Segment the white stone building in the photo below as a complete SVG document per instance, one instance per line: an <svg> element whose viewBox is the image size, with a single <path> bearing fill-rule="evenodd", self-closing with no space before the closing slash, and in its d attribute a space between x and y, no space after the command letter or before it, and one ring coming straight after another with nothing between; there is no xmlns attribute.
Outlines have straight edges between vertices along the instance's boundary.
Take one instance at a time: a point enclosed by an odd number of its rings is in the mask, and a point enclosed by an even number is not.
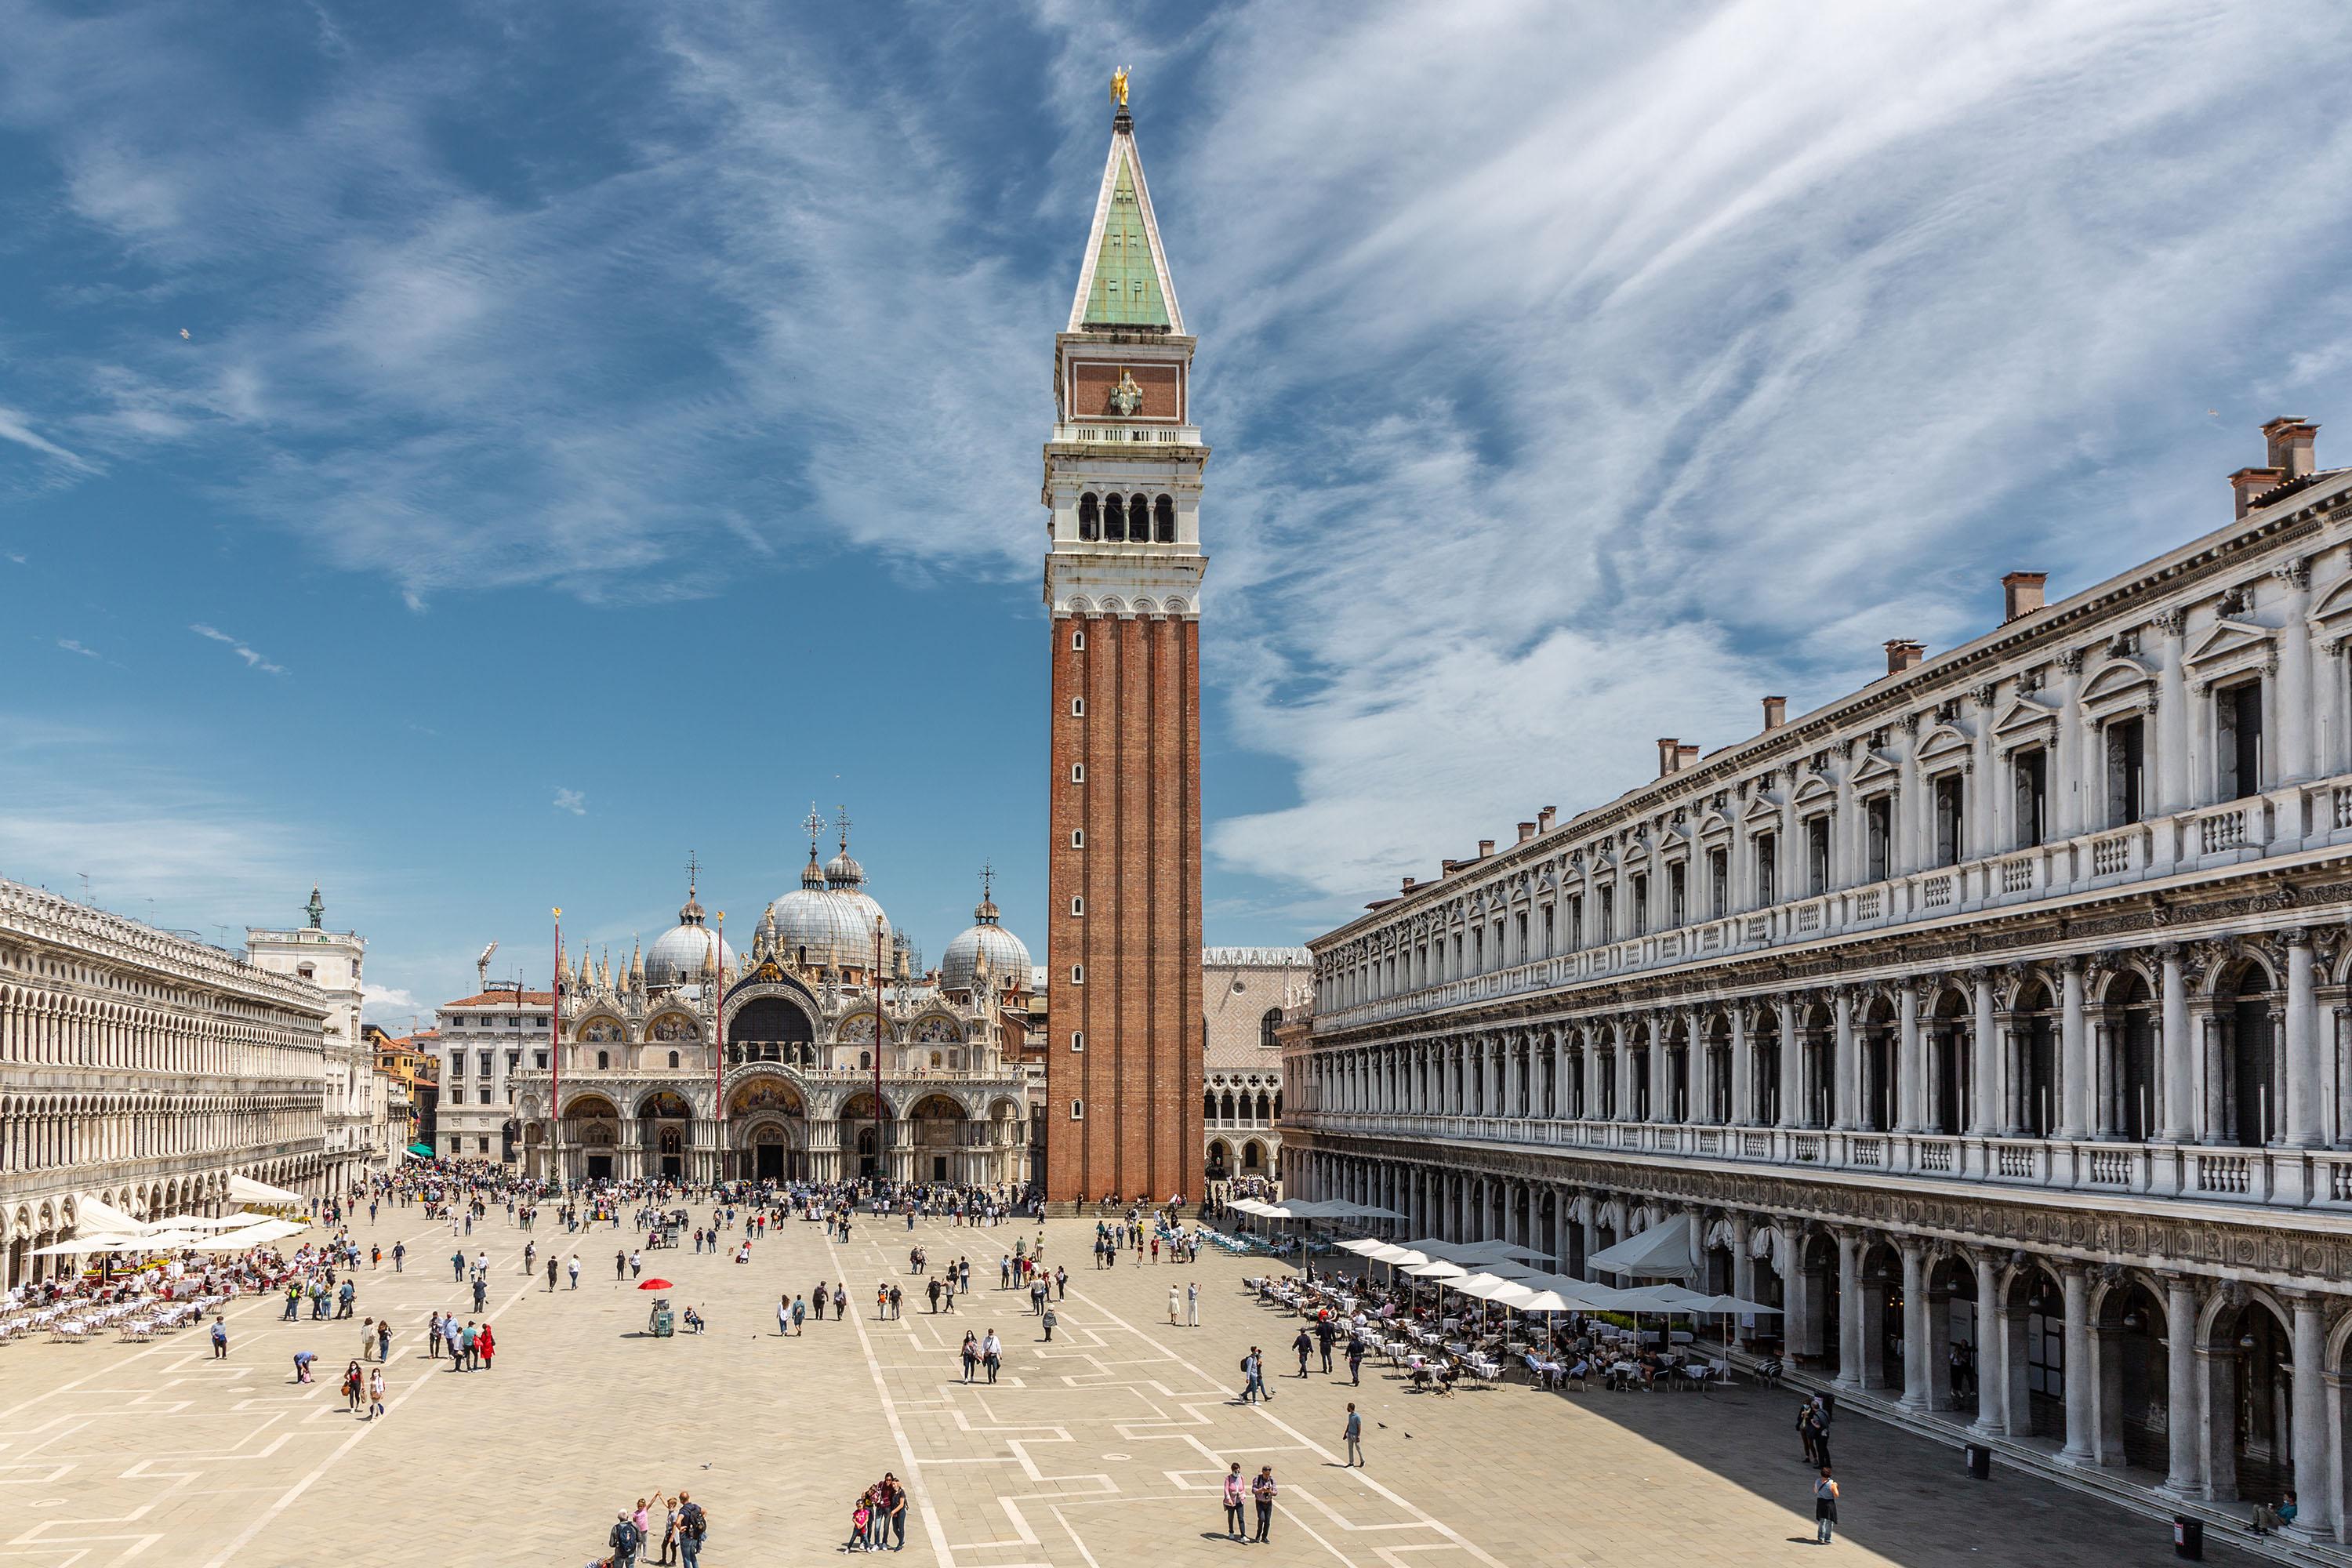
<svg viewBox="0 0 2352 1568"><path fill-rule="evenodd" d="M518 987L486 991L444 1004L436 1010L437 1037L429 1043L441 1067L435 1147L446 1157L512 1161L520 1129L516 1118L515 1088L526 1068L544 1074L549 1066L553 994Z"/></svg>
<svg viewBox="0 0 2352 1568"><path fill-rule="evenodd" d="M320 1196L328 1190L323 1145L327 1019L334 1005L317 986L208 945L10 881L0 880L0 1245L9 1285L41 1277L60 1261L30 1256L36 1248L74 1236L85 1194L142 1216L218 1209L232 1173Z"/></svg>
<svg viewBox="0 0 2352 1568"><path fill-rule="evenodd" d="M395 1152L389 1144L388 1100L378 1086L373 1050L362 1035L364 939L353 932L323 930L323 905L319 889L313 886L304 927L290 930L247 929L248 959L257 967L306 981L325 994L330 1005L324 1031L322 1156L328 1193L344 1193L386 1168Z"/></svg>
<svg viewBox="0 0 2352 1568"><path fill-rule="evenodd" d="M1312 954L1303 947L1231 947L1202 950L1204 1171L1212 1195L1237 1178L1276 1179L1280 1148L1279 1119L1282 1112L1282 1050L1276 1035L1286 1010L1311 989Z"/></svg>
<svg viewBox="0 0 2352 1568"><path fill-rule="evenodd" d="M1885 678L1790 721L1769 698L1763 731L1708 754L1663 740L1655 782L1560 823L1548 808L1499 853L1490 845L1318 941L1313 1026L1288 1062L1283 1163L1292 1196L1360 1196L1405 1211L1412 1233L1530 1239L1575 1270L1610 1244L1668 1225L1696 1285L1781 1304L1788 1353L1859 1406L1948 1436L1968 1429L2013 1456L2150 1508L2219 1506L2300 1483L2299 1537L2326 1544L2347 1538L2346 1384L2352 1376L2352 470L2315 471L2310 425L2273 421L2269 463L2234 475L2236 520L2146 564L2045 605L2038 576L2012 574L2006 622L1936 658L1895 641Z"/></svg>

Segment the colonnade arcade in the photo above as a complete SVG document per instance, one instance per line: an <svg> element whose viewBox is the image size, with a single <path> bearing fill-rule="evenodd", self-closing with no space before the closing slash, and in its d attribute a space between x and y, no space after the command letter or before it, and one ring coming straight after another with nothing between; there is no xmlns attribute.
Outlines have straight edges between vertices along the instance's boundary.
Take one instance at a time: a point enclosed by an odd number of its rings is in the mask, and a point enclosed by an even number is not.
<svg viewBox="0 0 2352 1568"><path fill-rule="evenodd" d="M1792 1185L1787 1207L1703 1201L1577 1180L1571 1160L1557 1174L1497 1173L1413 1157L1347 1153L1345 1140L1294 1135L1285 1155L1286 1190L1318 1198L1349 1198L1398 1210L1400 1234L1465 1240L1499 1237L1557 1255L1560 1271L1582 1278L1586 1258L1670 1220L1688 1225L1698 1291L1734 1294L1784 1309L1739 1325L1734 1338L1744 1348L1778 1351L1848 1394L1887 1401L1900 1411L2189 1498L2218 1502L2300 1490L2303 1529L2322 1541L2352 1541L2346 1491L2345 1391L2352 1377L2352 1300L2333 1287L2352 1259L2345 1242L2197 1216L2186 1223L1875 1194L1873 1222L1808 1214L1822 1193ZM1659 1179L1673 1185L1724 1185L1678 1171ZM2015 1233L2048 1236L2056 1245L2016 1245ZM2147 1267L2132 1258L2177 1259L2181 1267Z"/></svg>
<svg viewBox="0 0 2352 1568"><path fill-rule="evenodd" d="M1321 1045L1310 1058L1318 1111L1407 1111L1435 1115L1784 1127L1936 1135L2318 1147L2352 1145L2352 996L2346 984L2352 946L2335 924L2228 940L2193 942L1861 984L1823 985L1700 1005L1575 1015L1539 1023Z"/></svg>
<svg viewBox="0 0 2352 1568"><path fill-rule="evenodd" d="M869 1076L758 1061L729 1072L725 1081L725 1116L715 1116L719 1089L712 1081L620 1083L601 1078L591 1087L564 1091L559 1142L561 1172L567 1182L637 1179L831 1181L883 1176L895 1182L993 1185L1025 1176L1027 1118L1012 1095L985 1087L933 1087L887 1079L877 1098ZM551 1170L547 1123L535 1106L525 1106L522 1152L526 1174Z"/></svg>

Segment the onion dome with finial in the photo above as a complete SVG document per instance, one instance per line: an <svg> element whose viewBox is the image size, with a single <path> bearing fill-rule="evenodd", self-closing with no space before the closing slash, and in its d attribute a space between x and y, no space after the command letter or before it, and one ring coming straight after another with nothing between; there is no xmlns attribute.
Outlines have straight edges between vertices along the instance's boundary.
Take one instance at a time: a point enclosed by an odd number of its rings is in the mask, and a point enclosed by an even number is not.
<svg viewBox="0 0 2352 1568"><path fill-rule="evenodd" d="M950 941L941 957L940 987L948 991L968 991L972 987L982 954L985 953L991 979L1000 987L1009 982L1017 988L1026 990L1031 972L1031 958L1024 942L1000 924L1000 911L989 893L992 872L983 871L983 897L974 910L975 924Z"/></svg>

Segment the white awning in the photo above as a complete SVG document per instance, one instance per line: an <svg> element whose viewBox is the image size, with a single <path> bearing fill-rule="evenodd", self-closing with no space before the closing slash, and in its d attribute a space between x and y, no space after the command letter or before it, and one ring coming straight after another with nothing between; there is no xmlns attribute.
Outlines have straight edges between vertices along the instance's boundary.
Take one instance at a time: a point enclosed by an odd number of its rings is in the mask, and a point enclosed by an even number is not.
<svg viewBox="0 0 2352 1568"><path fill-rule="evenodd" d="M1696 1273L1689 1245L1689 1221L1677 1215L1590 1257L1587 1267L1598 1272L1645 1279L1689 1279Z"/></svg>
<svg viewBox="0 0 2352 1568"><path fill-rule="evenodd" d="M301 1194L280 1188L238 1174L232 1174L229 1179L228 1196L237 1204L269 1207L307 1206L310 1201Z"/></svg>

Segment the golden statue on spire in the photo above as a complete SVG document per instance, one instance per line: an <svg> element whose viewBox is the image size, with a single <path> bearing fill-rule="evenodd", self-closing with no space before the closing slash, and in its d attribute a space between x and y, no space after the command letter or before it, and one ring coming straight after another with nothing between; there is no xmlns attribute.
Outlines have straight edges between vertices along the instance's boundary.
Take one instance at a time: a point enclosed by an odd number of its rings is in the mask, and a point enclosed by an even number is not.
<svg viewBox="0 0 2352 1568"><path fill-rule="evenodd" d="M1117 108L1123 110L1128 108L1129 67L1124 66L1116 68L1112 74L1110 90L1111 100Z"/></svg>

